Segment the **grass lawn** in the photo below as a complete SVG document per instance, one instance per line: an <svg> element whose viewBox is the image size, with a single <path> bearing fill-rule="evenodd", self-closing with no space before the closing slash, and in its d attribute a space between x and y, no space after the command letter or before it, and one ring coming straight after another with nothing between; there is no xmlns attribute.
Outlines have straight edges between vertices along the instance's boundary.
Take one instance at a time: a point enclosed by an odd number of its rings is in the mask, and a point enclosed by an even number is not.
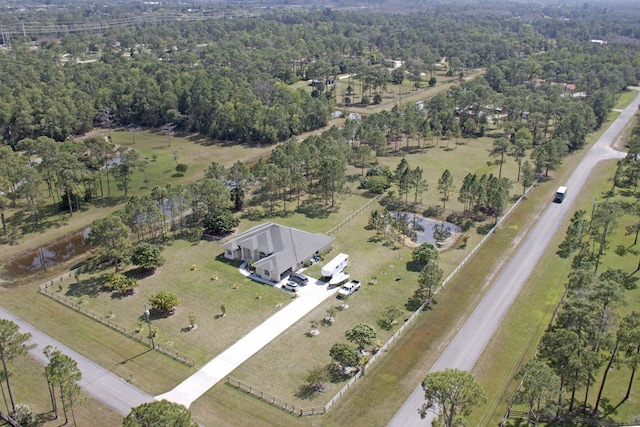
<svg viewBox="0 0 640 427"><path fill-rule="evenodd" d="M530 226L567 172L567 168L555 174L555 180L542 183L437 298L437 304L418 318L409 330L348 394L324 417L294 418L222 384L217 385L191 406L196 418L203 424L264 425L343 425L347 423L365 426L386 423L425 374L456 328L477 304L504 262L517 243L520 231ZM141 280L138 292L130 297L115 299L100 289L99 273L82 275L79 281L65 283L60 292L88 309L113 319L129 329L137 328L142 319L142 306L152 292L163 289L175 292L181 300L176 315L151 320L159 330L157 342L195 359L198 367L241 337L289 300L290 296L278 290L243 279L237 271L237 265L219 260L222 249L217 242L192 242L176 240L162 252L168 262L155 273ZM312 320L321 320L329 307L339 305L335 299L327 300L231 374L278 397L301 406L322 406L343 384L333 383L328 392L312 398L296 395L309 368L329 364L328 350L334 342L345 342L344 332L362 321L374 326L384 342L394 331L382 331L377 324L382 309L390 304L402 307L415 288L417 273L410 268L410 248L383 246L370 231L365 230L369 210L382 208L375 203L335 234L334 252L349 252L351 260L350 273L364 283L362 289L349 300L350 308L336 314L336 323L330 327L322 327L320 335L312 338L306 336ZM194 371L155 352L147 352L145 347L35 292L37 285L31 284L15 289L0 289L2 304L26 320L124 378L134 374L133 383L153 395L169 390ZM153 173L136 176L130 194L141 194L167 182L184 183L197 179L212 158L228 166L235 158L256 159L262 155L255 149L236 146L206 146L186 138L173 137L169 148L166 136L137 132L135 148L152 161ZM499 167L488 154L493 142L489 137L476 140L461 140L456 149L447 150L444 141L437 147L406 156L411 166L423 168L430 187L423 197L424 205L441 205L436 184L444 169L449 168L454 176L456 189L446 208L461 209L457 196L457 189L468 172L497 174ZM313 199L305 202L298 213L278 214L271 218L264 217L259 206L248 206L240 225L242 231L266 219L313 232L326 232L369 200L355 191L360 175L360 168L349 167L349 192L341 196L333 209ZM447 275L482 237L472 229L467 248L456 247L443 253L441 265ZM174 177L174 153L182 145L186 148L178 153L178 162L188 163L190 167L185 177ZM507 157L502 174L515 180L518 166ZM129 133L111 132L115 142L134 146ZM394 170L401 156L390 156L378 160ZM198 329L186 332L189 312L195 312ZM527 352L516 345L508 352L517 358ZM226 305L227 315L222 319L216 319L220 304ZM504 389L505 380L496 379L495 391ZM308 270L310 275L318 277L319 264ZM536 318L520 320L520 325L529 326ZM545 300L541 313L547 313L551 302ZM511 193L520 194L521 190L516 183ZM556 294L543 293L552 302ZM291 211L297 204L293 200L287 207ZM378 282L374 285L367 284L374 276Z"/></svg>
<svg viewBox="0 0 640 427"><path fill-rule="evenodd" d="M15 403L25 404L30 407L38 422L38 426L50 427L59 426L64 422L64 416L62 410L62 406L58 400L59 408L58 419L53 419L54 415L52 411L51 402L46 379L44 375L44 367L36 360L28 356L15 358L9 365L9 371L12 378L19 378L19 381L12 380L11 385ZM90 425L94 427L109 427L120 425L122 421L122 417L98 401L83 393L80 402L74 409L76 421L78 426ZM68 413L70 423L72 422L71 413ZM59 400L59 395L55 396Z"/></svg>
<svg viewBox="0 0 640 427"><path fill-rule="evenodd" d="M474 368L474 373L490 397L488 404L476 410L470 420L472 425L497 425L505 413L517 384L513 377L521 365L531 358L549 322L556 305L563 293L570 267L571 259L562 259L557 256L554 249L545 254L539 263L545 267L536 269L483 354ZM620 422L627 423L632 421L632 416L640 412L639 396L634 396L615 410L611 410L625 393L630 372L625 368L613 370L610 374L604 392L611 419ZM583 209L590 214L594 200L603 200L605 193L610 190L616 166L614 160L598 164L578 196L574 210ZM628 248L633 242L633 236L624 236L624 227L638 220L630 216L626 216L619 221L618 231L613 236L599 271L604 271L607 267L618 268L631 272L637 267L637 252L629 251L626 256L617 255L614 250L619 244ZM640 300L640 290L626 292L627 304L617 311L623 315L638 307ZM563 239L572 214L567 216L561 228L550 247L555 249ZM598 373L590 393L589 404L594 405L602 374ZM567 168L563 168L559 180L570 172ZM568 165L577 164L578 158L567 160ZM578 401L583 398L583 391L577 393ZM613 120L619 114L611 113L609 120ZM516 406L517 411L526 409ZM592 141L599 135L592 135ZM634 391L639 387L634 384ZM517 419L511 422L517 424Z"/></svg>
<svg viewBox="0 0 640 427"><path fill-rule="evenodd" d="M148 337L148 328L143 322L143 306L154 291L167 290L177 295L180 301L175 314L167 317L152 316L151 324L160 331L154 341L163 347L183 354L195 360L197 366L201 366L235 342L291 300L289 295L273 287L255 282L240 275L237 263L230 263L222 258L223 250L218 242L176 240L164 249L163 254L168 261L154 273L141 279L134 295L117 299L101 288L105 271L89 274L82 274L79 282L74 279L65 281L58 292L82 307L106 318L110 316L111 320L130 330L139 329L142 336ZM198 329L188 330L190 312L195 313ZM226 306L226 314L224 318L219 317L221 304Z"/></svg>
<svg viewBox="0 0 640 427"><path fill-rule="evenodd" d="M142 318L142 306L152 292L161 289L173 290L181 300L176 314L167 318L153 319L153 326L159 328L158 343L195 359L198 366L209 360L275 311L277 303L286 303L289 297L281 291L240 278L236 265L217 260L222 251L218 242L191 242L176 240L162 252L168 262L154 274L141 280L137 293L129 298L113 299L100 288L98 279L102 272L81 275L79 283L75 279L64 284L59 292L82 306L130 329L138 328ZM402 307L415 288L417 273L410 268L411 249L384 247L365 228L369 212L365 212L336 233L335 251L350 252L352 263L349 272L363 282L363 289L351 299L350 308L337 314L335 326L322 328L319 336L308 339L309 321L322 319L330 306L337 305L336 299L327 301L240 368L234 375L289 401L305 406L322 406L342 384L334 383L328 392L312 400L295 396L309 368L329 363L328 349L334 342L345 341L343 332L361 322L369 323L378 330L381 340L386 340L393 331L382 331L377 324L381 312L388 304ZM35 285L5 291L7 306L27 320L40 326L46 317L65 319L66 328L56 322L44 322L42 329L126 379L134 372L134 383L152 395L166 391L194 371L153 352L148 353L144 347L44 297L35 294ZM248 208L239 229L246 229L266 219L313 232L326 232L371 199L355 193L360 174L360 168L349 167L349 192L339 197L336 207L332 208L313 200L306 201L299 212L268 218L261 217L259 208ZM488 155L489 140L472 140L461 144L454 150L435 147L420 153L407 155L412 167L421 166L432 185L425 198L439 205L435 184L447 163L460 181L464 170L459 164L478 173L497 172L498 167ZM174 162L168 147L157 145L156 150L164 150L164 156L149 164L168 175ZM443 255L442 268L450 272L469 251L453 249ZM188 314L195 311L198 330L182 332L188 325ZM155 184L139 182L132 187L132 194L150 188ZM136 135L136 148L144 154L145 141L140 132ZM215 319L220 304L226 304L227 316L223 319ZM472 247L482 236L472 231L468 247ZM515 164L504 164L504 174L515 174ZM393 170L400 158L393 157L380 160L389 162ZM276 410L276 419L288 419L288 415ZM200 420L212 415L194 410ZM289 348L295 348L309 357L301 358ZM320 265L309 270L311 275L317 275ZM172 148L179 145L178 138L172 138ZM377 285L366 285L374 275ZM207 394L219 393L220 385ZM295 209L295 202L290 202L287 209ZM445 160L434 162L436 154ZM194 175L175 179L196 179ZM239 283L238 289L231 289L234 283ZM381 207L374 203L369 210ZM215 273L219 280L210 280ZM262 412L263 403L256 407ZM171 375L157 375L169 371Z"/></svg>

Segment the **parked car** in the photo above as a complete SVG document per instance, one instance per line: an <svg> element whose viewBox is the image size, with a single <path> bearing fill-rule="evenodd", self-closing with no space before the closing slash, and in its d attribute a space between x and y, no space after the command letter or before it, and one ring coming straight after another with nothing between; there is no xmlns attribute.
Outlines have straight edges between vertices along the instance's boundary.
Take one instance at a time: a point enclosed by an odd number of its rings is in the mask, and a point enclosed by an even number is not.
<svg viewBox="0 0 640 427"><path fill-rule="evenodd" d="M288 280L282 285L282 289L291 290L289 291L297 292L299 288L299 285L296 283L290 280Z"/></svg>
<svg viewBox="0 0 640 427"><path fill-rule="evenodd" d="M305 276L299 273L291 273L290 277L289 275L289 280L294 282L301 286L304 286L308 284L308 278Z"/></svg>
<svg viewBox="0 0 640 427"><path fill-rule="evenodd" d="M354 280L353 280L348 283L344 284L338 291L338 293L337 297L339 298L343 298L343 297L352 295L354 293L359 290L361 284L360 281Z"/></svg>

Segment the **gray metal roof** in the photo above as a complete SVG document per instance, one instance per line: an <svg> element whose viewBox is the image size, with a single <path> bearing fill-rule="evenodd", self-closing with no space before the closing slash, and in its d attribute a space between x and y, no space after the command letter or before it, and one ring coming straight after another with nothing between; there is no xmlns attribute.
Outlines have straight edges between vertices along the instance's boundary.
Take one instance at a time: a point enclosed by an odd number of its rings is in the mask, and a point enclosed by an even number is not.
<svg viewBox="0 0 640 427"><path fill-rule="evenodd" d="M254 266L277 272L280 274L292 266L308 259L316 253L331 244L334 238L323 234L316 234L268 222L250 229L227 242L222 245L225 250L235 251L238 247L261 251L268 256L254 262Z"/></svg>

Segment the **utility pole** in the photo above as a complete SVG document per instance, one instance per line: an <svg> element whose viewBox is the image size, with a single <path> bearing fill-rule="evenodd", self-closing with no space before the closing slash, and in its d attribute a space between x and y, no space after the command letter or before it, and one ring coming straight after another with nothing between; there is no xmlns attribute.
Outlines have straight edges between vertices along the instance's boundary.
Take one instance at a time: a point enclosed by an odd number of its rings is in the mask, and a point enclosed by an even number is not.
<svg viewBox="0 0 640 427"><path fill-rule="evenodd" d="M150 313L147 307L146 302L143 306L145 315L145 318L148 325L149 331L149 335L153 349L155 349L155 345L153 337L153 333L152 331L150 317Z"/></svg>

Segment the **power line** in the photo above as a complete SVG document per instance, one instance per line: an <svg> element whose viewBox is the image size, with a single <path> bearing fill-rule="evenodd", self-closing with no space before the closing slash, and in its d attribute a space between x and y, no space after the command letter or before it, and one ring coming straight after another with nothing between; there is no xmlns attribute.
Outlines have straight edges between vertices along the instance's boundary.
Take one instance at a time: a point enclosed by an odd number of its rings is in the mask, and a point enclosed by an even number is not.
<svg viewBox="0 0 640 427"><path fill-rule="evenodd" d="M183 21L187 22L245 16L254 16L266 13L258 9L249 9L240 11L214 11L199 13L198 14L175 12L165 12L158 14L153 14L95 21L57 23L37 22L31 22L21 19L20 23L16 23L8 25L4 24L1 28L3 43L6 44L11 35L23 36L25 39L29 36L38 36L52 34L63 34L104 30L115 27L132 26L141 26L147 24L169 23L170 22Z"/></svg>

